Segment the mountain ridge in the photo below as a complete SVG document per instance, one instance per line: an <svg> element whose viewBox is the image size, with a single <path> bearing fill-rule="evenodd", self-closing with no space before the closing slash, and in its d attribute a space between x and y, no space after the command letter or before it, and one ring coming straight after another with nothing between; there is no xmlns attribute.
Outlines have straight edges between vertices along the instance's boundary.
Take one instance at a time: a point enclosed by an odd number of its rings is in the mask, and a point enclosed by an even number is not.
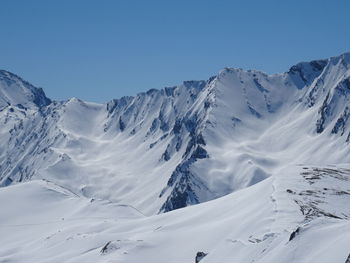
<svg viewBox="0 0 350 263"><path fill-rule="evenodd" d="M37 178L48 179L84 196L131 204L146 213L165 212L217 198L261 181L270 176L278 167L295 159L318 164L326 160L325 154L316 158L310 153L317 144L321 152L326 152L330 142L340 145L349 140L347 79L349 75L349 52L329 59L298 63L283 73L269 75L260 71L226 68L206 81L186 81L179 85L158 90L154 89L131 96L114 99L104 104L98 104L75 99L60 102L46 100L38 89L39 103L29 95L29 109L18 107L16 101L2 109L0 119L4 126L0 143L8 151L0 156L1 186ZM300 141L306 136L312 138L306 144L310 155L297 153L304 147ZM346 151L332 160L341 162L345 159ZM272 135L279 139L280 143L272 143ZM286 160L281 161L278 155L282 153ZM31 84L24 81L18 87ZM299 136L293 135L294 131L300 132ZM306 127L301 131L296 127Z"/></svg>

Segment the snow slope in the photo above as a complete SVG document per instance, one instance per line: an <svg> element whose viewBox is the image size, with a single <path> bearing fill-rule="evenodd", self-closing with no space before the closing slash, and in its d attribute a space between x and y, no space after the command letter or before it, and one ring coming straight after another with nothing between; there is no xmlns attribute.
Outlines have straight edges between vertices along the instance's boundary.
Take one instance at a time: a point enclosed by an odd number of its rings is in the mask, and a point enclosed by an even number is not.
<svg viewBox="0 0 350 263"><path fill-rule="evenodd" d="M200 261L204 263L233 262L311 262L330 263L345 262L349 255L350 229L349 217L350 213L350 171L349 166L341 167L290 166L281 170L262 182L209 202L162 214L147 217L133 208L104 201L93 200L78 196L66 189L46 181L36 180L3 188L0 192L0 199L3 203L0 219L0 233L2 244L0 248L0 262L167 262L171 263L184 262L194 262L198 251L208 254Z"/></svg>
<svg viewBox="0 0 350 263"><path fill-rule="evenodd" d="M30 107L37 106L39 107L48 105L51 101L45 95L41 88L37 88L12 73L0 69L0 109L10 105L15 105L20 108Z"/></svg>

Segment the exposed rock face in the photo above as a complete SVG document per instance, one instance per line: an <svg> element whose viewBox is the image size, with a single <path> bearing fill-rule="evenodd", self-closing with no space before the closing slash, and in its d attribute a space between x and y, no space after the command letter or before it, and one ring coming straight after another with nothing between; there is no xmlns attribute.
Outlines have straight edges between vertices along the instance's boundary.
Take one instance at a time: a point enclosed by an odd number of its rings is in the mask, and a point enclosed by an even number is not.
<svg viewBox="0 0 350 263"><path fill-rule="evenodd" d="M293 240L300 231L300 230L299 226L295 231L292 232L290 236L289 241Z"/></svg>
<svg viewBox="0 0 350 263"><path fill-rule="evenodd" d="M120 248L117 244L116 242L110 241L106 243L102 248L100 252L101 255L105 255L110 253L116 250L119 250Z"/></svg>
<svg viewBox="0 0 350 263"><path fill-rule="evenodd" d="M206 255L207 257L207 253L201 252L197 252L195 260L195 263L197 263L201 261Z"/></svg>
<svg viewBox="0 0 350 263"><path fill-rule="evenodd" d="M350 253L345 262L346 263L350 263Z"/></svg>

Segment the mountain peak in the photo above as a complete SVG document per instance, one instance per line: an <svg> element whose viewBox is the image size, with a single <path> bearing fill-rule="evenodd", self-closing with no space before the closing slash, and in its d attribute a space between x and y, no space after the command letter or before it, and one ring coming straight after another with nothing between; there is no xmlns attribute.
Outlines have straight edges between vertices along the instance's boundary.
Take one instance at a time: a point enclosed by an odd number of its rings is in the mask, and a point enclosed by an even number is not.
<svg viewBox="0 0 350 263"><path fill-rule="evenodd" d="M42 107L47 105L51 103L51 99L47 98L42 88L38 88L29 83L18 76L10 72L4 70L0 70L0 109L11 105L15 106L18 105L25 107Z"/></svg>
<svg viewBox="0 0 350 263"><path fill-rule="evenodd" d="M322 59L314 60L306 62L301 62L291 67L287 73L298 78L302 80L303 83L310 85L314 79L321 74L328 64L336 65L340 63L341 64L346 68L350 68L350 52L346 52L340 55L331 57L327 59Z"/></svg>

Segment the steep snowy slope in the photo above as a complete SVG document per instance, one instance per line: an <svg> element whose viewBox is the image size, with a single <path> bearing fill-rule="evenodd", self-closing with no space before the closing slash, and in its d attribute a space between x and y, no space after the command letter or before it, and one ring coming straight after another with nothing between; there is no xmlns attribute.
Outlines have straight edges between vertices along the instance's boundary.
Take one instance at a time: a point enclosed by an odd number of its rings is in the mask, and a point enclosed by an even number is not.
<svg viewBox="0 0 350 263"><path fill-rule="evenodd" d="M12 74L4 71L0 72L1 79L0 140L0 181L2 186L33 179L44 179L66 188L80 196L131 205L148 215L164 212L218 198L261 181L287 165L294 164L319 165L347 163L349 154L349 102L350 52L330 59L299 63L283 74L268 75L261 72L227 68L207 81L188 81L179 86L150 91L134 96L113 100L106 104L88 103L75 98L62 102L52 102L46 98L43 92Z"/></svg>
<svg viewBox="0 0 350 263"><path fill-rule="evenodd" d="M37 106L38 107L47 105L51 102L45 95L41 88L37 88L28 83L12 73L0 69L0 110L9 105L15 105L20 108Z"/></svg>
<svg viewBox="0 0 350 263"><path fill-rule="evenodd" d="M145 262L160 263L197 262L194 258L202 258L200 263L259 262L277 262L281 263L300 262L345 263L350 253L348 245L350 241L350 208L348 204L350 200L350 166L334 166L326 167L290 166L280 170L269 178L255 185L206 203L177 210L167 213L146 217L132 207L94 200L78 196L66 189L48 182L36 180L3 188L0 192L0 199L3 203L0 216L0 262Z"/></svg>

